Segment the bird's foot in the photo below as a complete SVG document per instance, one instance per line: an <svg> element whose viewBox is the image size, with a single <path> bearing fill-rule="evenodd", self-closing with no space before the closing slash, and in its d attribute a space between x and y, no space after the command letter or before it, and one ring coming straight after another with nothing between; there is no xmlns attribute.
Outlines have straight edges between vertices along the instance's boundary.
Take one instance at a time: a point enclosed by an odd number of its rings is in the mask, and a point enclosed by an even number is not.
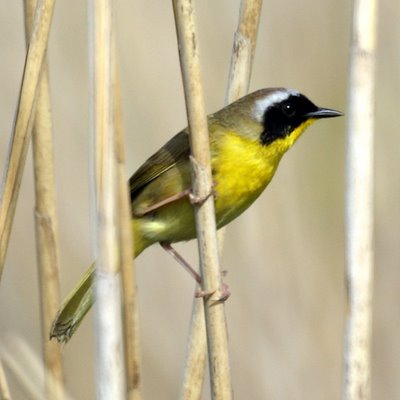
<svg viewBox="0 0 400 400"><path fill-rule="evenodd" d="M165 250L182 266L195 280L199 285L202 285L202 279L198 272L192 268L190 264L172 247L170 243L165 242L161 242L160 244L164 250ZM220 294L217 299L212 302L216 304L226 301L229 297L231 293L229 287L226 283L222 282L221 287L219 291ZM195 292L195 297L209 297L215 294L218 290L210 291L205 291L201 289ZM221 271L221 276L224 277L227 275L227 271L223 270L225 271Z"/></svg>
<svg viewBox="0 0 400 400"><path fill-rule="evenodd" d="M222 282L222 286L220 291L219 292L219 296L214 300L212 305L214 305L219 304L224 302L229 298L231 294L229 286L226 283ZM195 296L197 298L206 298L210 297L215 294L218 290L210 291L209 291L200 290L196 291Z"/></svg>

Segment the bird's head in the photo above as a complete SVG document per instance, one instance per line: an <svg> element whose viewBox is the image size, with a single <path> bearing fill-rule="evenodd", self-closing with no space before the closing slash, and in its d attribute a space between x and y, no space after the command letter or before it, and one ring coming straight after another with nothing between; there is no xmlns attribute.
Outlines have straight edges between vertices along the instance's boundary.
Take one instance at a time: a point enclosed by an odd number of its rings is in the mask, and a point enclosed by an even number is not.
<svg viewBox="0 0 400 400"><path fill-rule="evenodd" d="M259 141L266 146L278 140L279 140L289 148L301 134L307 126L317 119L337 117L343 115L341 112L328 108L318 107L304 95L292 89L282 88L269 88L267 89L262 89L245 96L224 109L226 115L224 120L233 120L234 124L239 126L241 133L247 136Z"/></svg>

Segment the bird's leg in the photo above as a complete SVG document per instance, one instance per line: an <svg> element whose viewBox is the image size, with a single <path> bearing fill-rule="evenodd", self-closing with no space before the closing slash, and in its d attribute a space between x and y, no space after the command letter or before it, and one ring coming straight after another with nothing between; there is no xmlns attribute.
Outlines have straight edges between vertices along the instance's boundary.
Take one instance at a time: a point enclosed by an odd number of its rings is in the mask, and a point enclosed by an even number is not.
<svg viewBox="0 0 400 400"><path fill-rule="evenodd" d="M186 260L174 249L170 243L166 242L160 242L161 247L171 255L179 264L183 266L186 271L194 278L196 282L200 285L202 284L202 279L198 272L194 270ZM221 296L214 302L216 303L223 302L227 300L230 295L229 285L222 283L222 291ZM211 292L207 292L202 290L198 290L195 295L195 297L204 297L211 296L215 291ZM222 276L226 276L226 271L222 271Z"/></svg>
<svg viewBox="0 0 400 400"><path fill-rule="evenodd" d="M174 202L183 198L187 196L191 204L200 205L212 195L216 196L216 192L213 188L206 196L200 197L193 194L191 189L186 189L182 191L166 198L148 207L144 211L138 212L134 212L134 217L142 217L147 214L161 207Z"/></svg>
<svg viewBox="0 0 400 400"><path fill-rule="evenodd" d="M202 196L194 195L192 188L185 189L154 204L148 207L143 211L139 212L134 212L133 216L141 217L161 207L174 202L183 198L187 196L191 204L196 205L202 205L212 194L215 198L217 195L215 188L216 184L217 183L213 182L212 187L208 193ZM193 168L193 172L197 177L199 174L198 170L202 168L200 164L190 155L189 157Z"/></svg>
<svg viewBox="0 0 400 400"><path fill-rule="evenodd" d="M178 263L184 267L187 272L192 276L199 285L201 285L202 281L201 277L179 253L172 247L170 243L166 242L160 242L161 247L171 255Z"/></svg>

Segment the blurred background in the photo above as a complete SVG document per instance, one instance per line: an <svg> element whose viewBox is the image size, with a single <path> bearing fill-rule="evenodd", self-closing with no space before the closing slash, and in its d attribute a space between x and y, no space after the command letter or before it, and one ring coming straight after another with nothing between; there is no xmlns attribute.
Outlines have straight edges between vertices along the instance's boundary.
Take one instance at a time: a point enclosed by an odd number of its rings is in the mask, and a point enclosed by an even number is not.
<svg viewBox="0 0 400 400"><path fill-rule="evenodd" d="M222 262L232 294L226 305L235 399L338 399L341 391L343 334L346 303L344 272L344 224L345 118L316 122L284 158L274 180L254 206L229 226ZM400 346L399 341L400 265L400 134L399 94L400 90L400 2L381 0L379 7L379 22L376 96L375 285L374 301L372 399L400 399ZM57 197L61 247L61 286L63 296L67 294L93 259L89 199L89 124L87 14L85 1L72 0L56 4L49 49L50 72L54 126ZM171 2L119 1L116 10L122 79L123 104L128 175L175 133L187 124ZM320 105L346 111L348 54L351 20L351 5L345 1L265 1L263 6L250 90L273 86L294 87ZM182 376L194 286L193 281L159 246L144 251L136 263L138 280L145 399L177 399ZM33 218L34 207L32 161L28 156L0 293L0 338L2 346L11 346L12 340L20 340L38 359L41 355L39 304ZM234 31L238 20L239 0L196 1L198 27L207 111L212 113L223 106ZM0 160L2 169L9 141L24 62L24 35L22 2L0 2ZM67 389L74 399L94 399L94 366L93 313L90 313L69 344L64 347ZM27 398L19 380L6 368L14 400ZM195 243L185 243L177 247L196 266L197 258ZM32 365L26 361L24 366L28 376L38 376ZM14 347L12 352L16 359L22 359L22 354ZM205 389L203 399L210 397Z"/></svg>

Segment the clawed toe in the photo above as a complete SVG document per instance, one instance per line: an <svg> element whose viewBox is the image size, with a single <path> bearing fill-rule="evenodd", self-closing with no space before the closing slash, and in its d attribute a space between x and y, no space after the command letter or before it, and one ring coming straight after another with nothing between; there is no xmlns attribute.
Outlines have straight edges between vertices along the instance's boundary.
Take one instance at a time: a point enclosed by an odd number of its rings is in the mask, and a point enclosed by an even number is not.
<svg viewBox="0 0 400 400"><path fill-rule="evenodd" d="M220 292L221 294L218 298L213 301L213 305L225 302L230 296L231 293L229 287L226 283L222 283L222 288ZM197 298L206 298L210 297L214 294L215 294L217 290L208 292L203 290L200 290L196 291L195 296Z"/></svg>

